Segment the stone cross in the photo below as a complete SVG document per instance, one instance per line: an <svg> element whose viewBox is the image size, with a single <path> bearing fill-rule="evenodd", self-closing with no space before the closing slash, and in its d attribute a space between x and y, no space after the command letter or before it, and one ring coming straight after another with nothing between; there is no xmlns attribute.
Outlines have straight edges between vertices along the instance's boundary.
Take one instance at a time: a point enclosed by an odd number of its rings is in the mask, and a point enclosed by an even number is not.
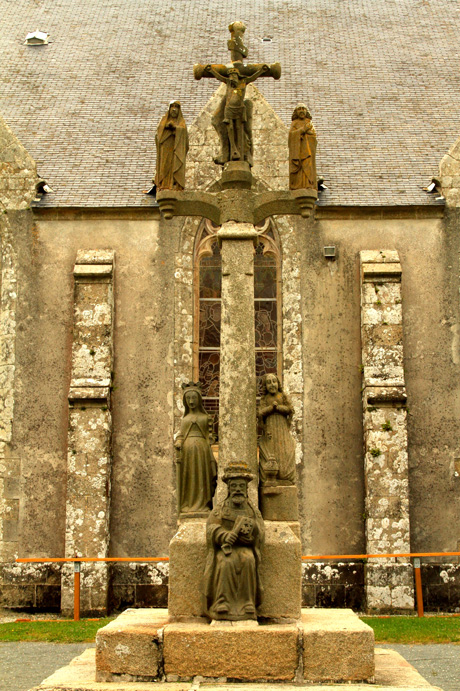
<svg viewBox="0 0 460 691"><path fill-rule="evenodd" d="M291 214L309 217L317 198L316 189L304 189L255 192L250 167L252 163L252 150L243 121L243 133L238 132L234 122L225 123L226 119L237 121L252 113L252 103L243 98L243 104L231 102L232 93L227 84L227 93L221 105L222 123L218 110L212 121L217 130L221 123L234 127L222 149L218 164L223 165L219 192L208 192L197 190L162 190L157 192L157 200L164 219L170 219L174 216L203 216L222 228L217 233L222 253L222 298L220 392L220 446L219 455L222 466L231 461L245 461L253 473L257 478L255 339L254 312L254 247L257 242L257 232L254 226L272 215ZM232 52L233 65L194 65L195 78L212 77L225 82L232 73L238 80L270 76L276 79L281 75L280 65L244 65L241 60L247 50L235 31L235 22L229 48ZM257 481L249 484L249 498L257 505ZM220 492L218 484L218 502Z"/></svg>
<svg viewBox="0 0 460 691"><path fill-rule="evenodd" d="M281 75L281 65L277 63L271 65L263 64L244 64L242 59L248 55L248 50L242 41L246 26L241 22L233 22L229 27L231 38L228 42L232 62L228 65L216 64L194 65L194 79L213 78L226 84L226 92L212 118L212 123L219 137L221 145L221 153L213 160L220 165L224 165L230 161L246 161L251 167L253 162L252 115L252 102L245 98L246 86L260 77L271 77L278 80Z"/></svg>

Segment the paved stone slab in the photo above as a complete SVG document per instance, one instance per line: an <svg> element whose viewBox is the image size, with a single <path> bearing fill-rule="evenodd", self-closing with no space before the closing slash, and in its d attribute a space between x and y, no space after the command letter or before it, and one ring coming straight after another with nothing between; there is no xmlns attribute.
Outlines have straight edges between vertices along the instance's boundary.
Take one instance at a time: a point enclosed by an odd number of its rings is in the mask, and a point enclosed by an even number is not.
<svg viewBox="0 0 460 691"><path fill-rule="evenodd" d="M121 680L116 683L99 683L94 681L95 670L94 649L88 649L79 657L74 660L67 666L57 671L39 686L35 687L35 691L187 691L192 688L192 683L172 683L144 682L134 683ZM367 684L353 684L352 691L368 691L372 688L376 691L412 691L419 688L442 691L437 687L430 686L398 653L391 650L376 649L376 684L371 687ZM270 691L298 691L303 688L307 691L324 691L341 687L335 684L305 686L288 684L270 683ZM210 691L230 691L236 685L225 683L219 684L206 684L206 688ZM244 684L244 691L267 691L267 684L253 684ZM199 685L196 679L193 685L193 689L197 689ZM237 689L242 689L241 685L237 685ZM395 673L399 668L399 676ZM389 669L394 670L390 675Z"/></svg>
<svg viewBox="0 0 460 691"><path fill-rule="evenodd" d="M433 644L393 645L382 646L386 653L389 648L399 653L431 683L438 685L445 691L458 691L460 688L460 645L456 644Z"/></svg>

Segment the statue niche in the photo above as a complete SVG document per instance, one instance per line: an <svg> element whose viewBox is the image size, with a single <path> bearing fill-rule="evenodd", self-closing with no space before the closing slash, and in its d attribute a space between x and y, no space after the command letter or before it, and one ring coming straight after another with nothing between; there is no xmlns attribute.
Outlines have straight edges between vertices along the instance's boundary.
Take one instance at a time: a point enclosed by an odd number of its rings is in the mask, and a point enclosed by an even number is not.
<svg viewBox="0 0 460 691"><path fill-rule="evenodd" d="M167 114L163 116L158 127L155 140L157 156L156 161L156 175L153 181L157 189L183 190L185 186L185 175L186 157L189 146L186 124L181 111L181 105L179 101L172 101L169 106Z"/></svg>
<svg viewBox="0 0 460 691"><path fill-rule="evenodd" d="M203 404L200 383L182 384L183 391L184 415L181 422L180 432L175 441L176 459L178 511L179 517L186 515L206 516L212 508L212 499L215 491L217 479L217 465L211 447L210 430L210 418L204 409Z"/></svg>
<svg viewBox="0 0 460 691"><path fill-rule="evenodd" d="M207 613L214 620L244 620L257 619L257 609L261 602L262 590L260 579L261 550L264 540L264 524L261 514L248 500L248 484L253 477L247 464L234 462L227 465L222 480L227 484L228 492L226 499L211 512L207 520L207 558L205 572L205 589Z"/></svg>

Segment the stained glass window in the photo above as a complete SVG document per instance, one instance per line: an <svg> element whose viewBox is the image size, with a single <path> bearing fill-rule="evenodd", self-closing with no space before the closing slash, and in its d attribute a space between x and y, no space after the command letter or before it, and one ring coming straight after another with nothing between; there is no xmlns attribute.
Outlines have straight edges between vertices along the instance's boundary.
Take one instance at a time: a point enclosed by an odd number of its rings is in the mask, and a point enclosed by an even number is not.
<svg viewBox="0 0 460 691"><path fill-rule="evenodd" d="M195 314L196 362L196 372L202 385L204 407L213 419L213 426L216 442L218 438L221 303L221 255L216 236L217 229L208 222L204 222L198 236L195 257L197 294ZM278 251L271 222L267 221L261 231L254 259L254 278L256 370L258 393L262 376L266 373L280 373L280 337L279 300Z"/></svg>

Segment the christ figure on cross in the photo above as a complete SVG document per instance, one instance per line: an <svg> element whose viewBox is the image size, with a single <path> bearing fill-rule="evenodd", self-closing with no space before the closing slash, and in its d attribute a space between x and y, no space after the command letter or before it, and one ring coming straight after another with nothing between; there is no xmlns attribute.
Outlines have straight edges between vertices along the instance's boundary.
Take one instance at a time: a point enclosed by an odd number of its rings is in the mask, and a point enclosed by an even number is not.
<svg viewBox="0 0 460 691"><path fill-rule="evenodd" d="M214 159L215 163L222 165L229 161L247 161L252 166L253 147L252 134L252 103L249 99L245 99L246 86L271 70L268 64L263 64L254 72L250 76L242 75L236 66L229 67L227 77L217 71L213 65L209 64L205 67L206 72L227 85L226 93L212 119L212 123L218 134L221 141L221 154Z"/></svg>

